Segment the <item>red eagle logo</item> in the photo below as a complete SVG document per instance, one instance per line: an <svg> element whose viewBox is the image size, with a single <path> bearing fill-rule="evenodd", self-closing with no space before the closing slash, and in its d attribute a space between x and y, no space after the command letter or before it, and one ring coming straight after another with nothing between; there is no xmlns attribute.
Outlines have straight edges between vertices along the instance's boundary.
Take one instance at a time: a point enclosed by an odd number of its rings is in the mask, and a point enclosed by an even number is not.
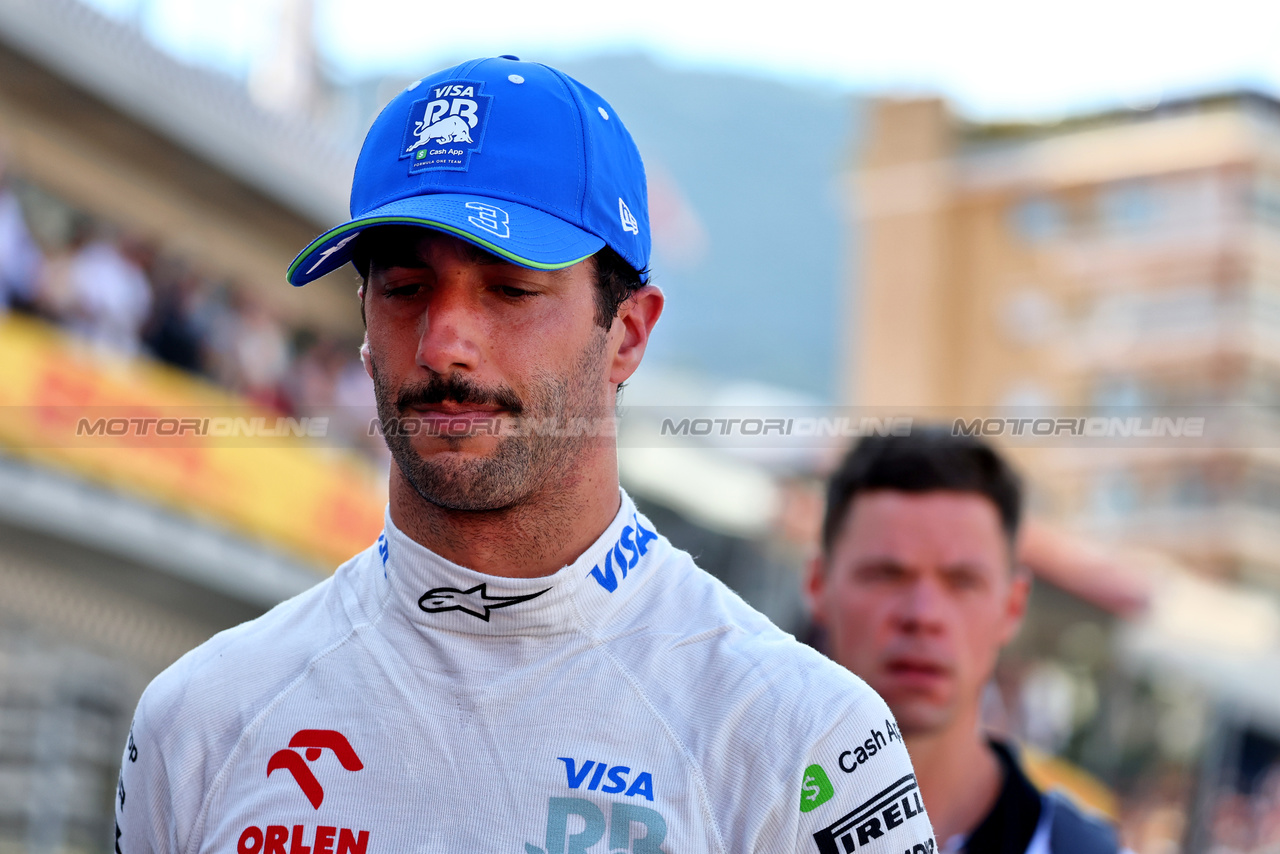
<svg viewBox="0 0 1280 854"><path fill-rule="evenodd" d="M344 735L334 730L305 729L297 732L289 742L289 749L279 750L271 756L267 768L268 778L276 769L284 769L290 772L315 809L319 809L324 797L324 790L306 762L316 761L325 749L332 750L344 769L351 771L363 770L364 765ZM302 755L296 749L305 749L305 761Z"/></svg>

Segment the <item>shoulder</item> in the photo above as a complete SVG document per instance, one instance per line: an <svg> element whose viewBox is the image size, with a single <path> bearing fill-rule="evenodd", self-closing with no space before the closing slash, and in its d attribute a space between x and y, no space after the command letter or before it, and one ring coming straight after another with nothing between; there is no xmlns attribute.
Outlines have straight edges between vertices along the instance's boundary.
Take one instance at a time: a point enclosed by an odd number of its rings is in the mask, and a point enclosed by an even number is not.
<svg viewBox="0 0 1280 854"><path fill-rule="evenodd" d="M828 781L810 790L819 798L809 819L814 821L872 797L911 774L907 753L888 707L862 680L772 624L719 581L697 568L689 556L672 548L635 612L606 642L612 654L634 675L637 687L670 728L704 783L712 814L720 817L722 832L734 850L750 850L794 839L802 813L802 788L807 776Z"/></svg>
<svg viewBox="0 0 1280 854"><path fill-rule="evenodd" d="M669 677L701 680L715 676L716 705L749 704L769 711L769 720L793 733L797 724L804 723L806 731L818 736L828 726L827 709L847 710L867 700L880 700L861 679L780 629L719 580L697 567L692 557L663 541L662 569L626 616L616 646L619 656L642 667L647 661L660 666Z"/></svg>
<svg viewBox="0 0 1280 854"><path fill-rule="evenodd" d="M198 751L209 755L230 749L243 731L277 697L304 673L310 662L349 635L361 616L353 613L343 578L356 570L362 555L343 565L334 576L280 604L258 618L221 632L183 656L153 680L139 701L137 719L146 723L147 737L166 753Z"/></svg>
<svg viewBox="0 0 1280 854"><path fill-rule="evenodd" d="M1098 797L1101 786L1084 772L1058 760L1048 760L1033 750L991 739L989 742L1007 771L1006 790L1014 784L1039 800L1039 816L1028 852L1056 854L1116 854L1120 843L1115 828L1100 816L1082 807L1060 784L1062 779L1070 780L1078 790L1083 780L1090 784L1092 796ZM1059 765L1055 774L1046 772L1042 766L1034 775L1029 765L1047 765L1047 760ZM1028 760L1036 756L1034 764Z"/></svg>
<svg viewBox="0 0 1280 854"><path fill-rule="evenodd" d="M1085 813L1066 797L1057 793L1043 794L1044 810L1051 813L1051 823L1049 827L1049 850L1055 854L1115 854L1119 849L1119 841L1115 828L1098 817Z"/></svg>
<svg viewBox="0 0 1280 854"><path fill-rule="evenodd" d="M370 615L364 612L354 582L360 569L370 566L367 552L340 567L335 576L272 609L263 616L223 632L183 656L153 680L138 703L122 765L117 828L132 842L123 849L187 850L205 803L245 736L274 707L274 701L299 683L313 661L343 643ZM127 790L130 804L127 820L123 813Z"/></svg>

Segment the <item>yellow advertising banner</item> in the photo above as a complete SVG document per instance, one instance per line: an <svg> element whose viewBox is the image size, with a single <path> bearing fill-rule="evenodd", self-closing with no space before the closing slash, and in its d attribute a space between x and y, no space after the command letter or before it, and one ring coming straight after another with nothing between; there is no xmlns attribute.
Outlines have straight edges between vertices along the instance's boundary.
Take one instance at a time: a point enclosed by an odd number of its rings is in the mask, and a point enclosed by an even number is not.
<svg viewBox="0 0 1280 854"><path fill-rule="evenodd" d="M102 353L44 323L12 316L0 319L0 449L38 464L61 469L107 487L157 503L292 554L326 572L373 542L381 529L387 486L375 467L353 452L329 442L327 418L281 418L183 372L143 359L126 359Z"/></svg>

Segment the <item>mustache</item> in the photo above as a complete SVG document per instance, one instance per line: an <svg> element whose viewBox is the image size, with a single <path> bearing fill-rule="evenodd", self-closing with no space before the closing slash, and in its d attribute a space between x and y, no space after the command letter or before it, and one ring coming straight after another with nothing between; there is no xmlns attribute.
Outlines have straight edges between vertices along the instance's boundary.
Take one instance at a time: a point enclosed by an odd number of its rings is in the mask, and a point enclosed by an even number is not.
<svg viewBox="0 0 1280 854"><path fill-rule="evenodd" d="M465 379L456 373L447 377L434 375L426 381L402 387L396 399L397 408L402 411L410 407L431 405L447 402L498 407L516 415L521 414L524 407L519 397L509 387L498 387L489 389Z"/></svg>

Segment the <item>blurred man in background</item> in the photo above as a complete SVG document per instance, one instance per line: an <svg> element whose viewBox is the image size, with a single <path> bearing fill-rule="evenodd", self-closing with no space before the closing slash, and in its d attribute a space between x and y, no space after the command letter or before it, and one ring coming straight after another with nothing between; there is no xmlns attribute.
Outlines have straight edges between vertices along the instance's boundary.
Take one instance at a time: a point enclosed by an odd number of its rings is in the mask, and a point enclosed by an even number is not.
<svg viewBox="0 0 1280 854"><path fill-rule="evenodd" d="M976 439L952 436L943 429L926 429L903 437L868 437L855 446L831 479L822 534L822 551L812 564L809 588L815 619L825 633L828 654L868 682L890 705L909 748L942 851L982 854L1115 852L1117 845L1110 827L1081 814L1066 800L1038 792L1022 771L1011 748L981 731L981 701L1001 648L1016 635L1025 612L1030 588L1030 575L1013 561L1021 512L1021 486L1015 473L990 447ZM837 760L841 776L856 777L881 747L874 737L850 746Z"/></svg>

